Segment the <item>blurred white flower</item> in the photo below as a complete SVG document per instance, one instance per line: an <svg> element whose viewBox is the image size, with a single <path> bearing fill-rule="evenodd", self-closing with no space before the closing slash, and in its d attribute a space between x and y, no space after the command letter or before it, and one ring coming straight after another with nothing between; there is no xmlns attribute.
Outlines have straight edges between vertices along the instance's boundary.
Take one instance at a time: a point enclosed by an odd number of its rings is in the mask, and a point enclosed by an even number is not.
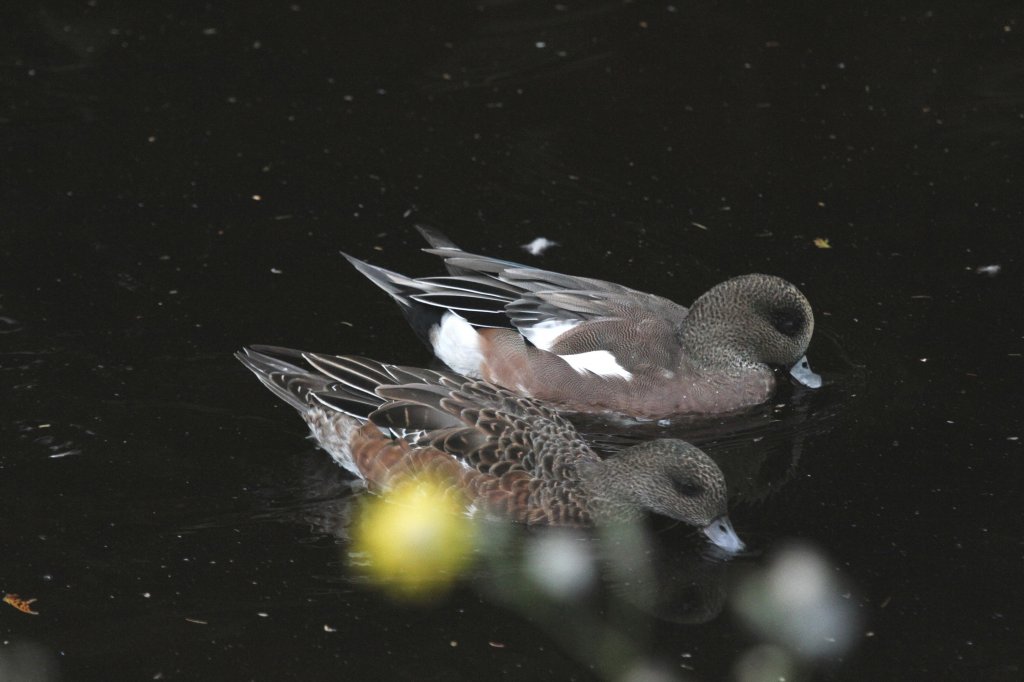
<svg viewBox="0 0 1024 682"><path fill-rule="evenodd" d="M833 570L819 552L806 546L792 546L777 553L765 569L746 578L735 593L734 607L751 628L764 638L787 646L799 655L811 658L838 654L846 650L851 642L856 623L852 605L843 595Z"/></svg>
<svg viewBox="0 0 1024 682"><path fill-rule="evenodd" d="M536 537L526 550L525 563L526 574L539 588L552 597L565 600L573 598L588 589L594 581L596 572L593 559L585 543L567 532L551 531Z"/></svg>

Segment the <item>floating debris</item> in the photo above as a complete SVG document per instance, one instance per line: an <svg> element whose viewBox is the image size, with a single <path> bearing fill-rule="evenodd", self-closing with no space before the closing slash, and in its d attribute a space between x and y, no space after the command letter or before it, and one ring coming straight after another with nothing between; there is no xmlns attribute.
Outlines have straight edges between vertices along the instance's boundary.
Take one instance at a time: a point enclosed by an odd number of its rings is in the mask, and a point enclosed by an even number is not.
<svg viewBox="0 0 1024 682"><path fill-rule="evenodd" d="M32 615L40 615L37 611L32 610L31 605L38 600L34 598L25 600L20 598L19 595L12 593L4 594L3 601L24 613Z"/></svg>
<svg viewBox="0 0 1024 682"><path fill-rule="evenodd" d="M979 266L975 268L976 274L989 276L990 277L994 277L999 274L1000 274L1002 265L993 264L991 265Z"/></svg>
<svg viewBox="0 0 1024 682"><path fill-rule="evenodd" d="M832 248L830 242L828 238L817 237L813 241L814 246L820 249L828 249Z"/></svg>
<svg viewBox="0 0 1024 682"><path fill-rule="evenodd" d="M557 242L548 239L544 237L538 237L528 243L520 246L522 248L534 256L539 256L552 247L557 246Z"/></svg>

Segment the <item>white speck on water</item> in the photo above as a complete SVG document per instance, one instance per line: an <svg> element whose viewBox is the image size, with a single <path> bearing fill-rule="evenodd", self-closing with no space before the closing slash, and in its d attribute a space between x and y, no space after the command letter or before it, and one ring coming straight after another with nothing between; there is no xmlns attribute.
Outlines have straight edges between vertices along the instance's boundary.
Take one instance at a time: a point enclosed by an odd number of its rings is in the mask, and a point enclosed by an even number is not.
<svg viewBox="0 0 1024 682"><path fill-rule="evenodd" d="M537 41L534 46L538 49L545 49L547 46L546 42L542 41Z"/></svg>
<svg viewBox="0 0 1024 682"><path fill-rule="evenodd" d="M283 270L280 269L275 267L271 267L270 272L273 274L278 275L283 273Z"/></svg>
<svg viewBox="0 0 1024 682"><path fill-rule="evenodd" d="M557 242L548 239L544 237L538 237L528 243L520 246L533 256L539 256L552 247L559 246Z"/></svg>
<svg viewBox="0 0 1024 682"><path fill-rule="evenodd" d="M996 264L981 266L975 268L975 272L980 275L985 275L991 277L998 275L1001 271L1001 265Z"/></svg>

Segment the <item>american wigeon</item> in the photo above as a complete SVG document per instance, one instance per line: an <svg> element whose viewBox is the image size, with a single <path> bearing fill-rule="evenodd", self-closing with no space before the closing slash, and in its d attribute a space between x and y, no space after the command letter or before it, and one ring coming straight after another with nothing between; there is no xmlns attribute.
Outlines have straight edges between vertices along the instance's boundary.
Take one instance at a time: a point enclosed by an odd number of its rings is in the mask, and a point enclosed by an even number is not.
<svg viewBox="0 0 1024 682"><path fill-rule="evenodd" d="M730 553L744 549L728 518L726 484L720 468L703 452L682 440L661 439L638 444L603 460L586 444L569 421L544 404L481 381L450 373L390 365L354 356L329 356L257 345L235 354L269 389L301 413L316 440L338 464L365 481L372 490L385 491L412 477L427 475L442 480L471 512L506 517L521 523L545 525L578 525L635 519L650 511L698 526L710 540Z"/></svg>
<svg viewBox="0 0 1024 682"><path fill-rule="evenodd" d="M423 250L444 259L449 275L413 279L345 255L358 270L393 297L415 329L431 345L437 357L456 371L577 412L610 412L654 420L681 414L724 412L766 401L775 389L776 377L770 366L784 366L802 384L817 389L822 379L811 371L805 355L814 327L812 307L793 284L772 275L747 274L724 281L700 296L689 309L664 298L600 280L565 275L463 251L434 230L418 228L432 247Z"/></svg>

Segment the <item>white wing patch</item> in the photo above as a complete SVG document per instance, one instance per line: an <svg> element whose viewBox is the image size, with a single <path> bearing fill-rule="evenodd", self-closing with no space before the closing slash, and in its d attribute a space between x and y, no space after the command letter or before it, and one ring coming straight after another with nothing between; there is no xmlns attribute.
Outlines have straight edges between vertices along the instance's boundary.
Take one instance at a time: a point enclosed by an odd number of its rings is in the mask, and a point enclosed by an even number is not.
<svg viewBox="0 0 1024 682"><path fill-rule="evenodd" d="M543 350L550 350L556 340L566 332L581 324L581 320L546 320L526 328L520 328L520 332L535 346Z"/></svg>
<svg viewBox="0 0 1024 682"><path fill-rule="evenodd" d="M454 371L475 378L480 378L480 368L484 359L480 350L480 337L476 330L462 317L452 312L446 312L442 318L440 325L433 327L430 332L430 340L435 355Z"/></svg>
<svg viewBox="0 0 1024 682"><path fill-rule="evenodd" d="M558 356L569 364L575 370L580 373L590 372L603 377L618 377L628 380L632 378L632 374L620 365L613 354L606 350L599 350L575 354L562 355Z"/></svg>

